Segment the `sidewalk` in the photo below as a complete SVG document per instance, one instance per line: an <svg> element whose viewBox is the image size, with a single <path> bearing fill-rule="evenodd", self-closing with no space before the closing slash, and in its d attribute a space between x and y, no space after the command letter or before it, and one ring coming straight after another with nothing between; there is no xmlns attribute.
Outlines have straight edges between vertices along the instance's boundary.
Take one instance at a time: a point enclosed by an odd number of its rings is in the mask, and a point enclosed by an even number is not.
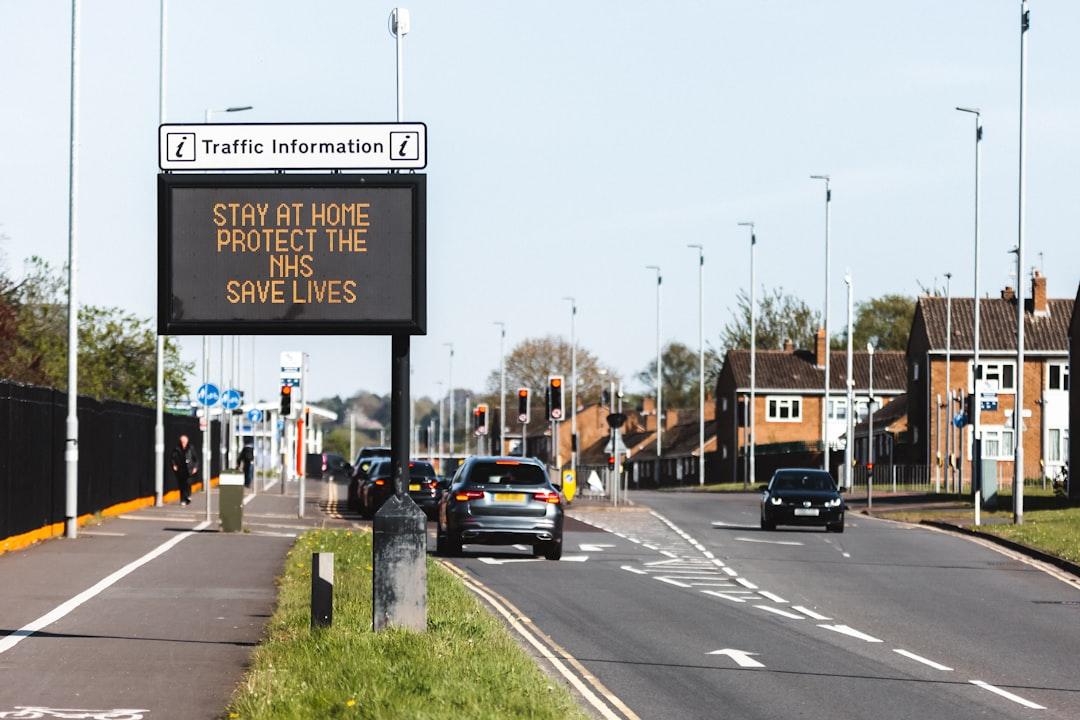
<svg viewBox="0 0 1080 720"><path fill-rule="evenodd" d="M295 482L283 496L278 485L245 500L245 533L219 534L215 491L211 524L205 524L204 494L195 495L190 507L148 508L81 529L77 540L52 540L29 549L0 556L0 717L21 707L49 708L38 717L55 717L58 710L139 710L120 717L159 719L216 718L222 712L275 605L275 578L296 535L312 527L350 527L350 521L328 516L318 507L330 487L321 481L308 481L305 519L298 519Z"/></svg>

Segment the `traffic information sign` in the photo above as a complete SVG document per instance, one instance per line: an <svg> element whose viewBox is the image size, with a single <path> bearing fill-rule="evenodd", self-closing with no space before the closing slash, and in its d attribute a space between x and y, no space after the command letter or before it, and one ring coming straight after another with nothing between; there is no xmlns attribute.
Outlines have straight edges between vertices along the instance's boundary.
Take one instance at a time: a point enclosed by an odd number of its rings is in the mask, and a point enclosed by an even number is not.
<svg viewBox="0 0 1080 720"><path fill-rule="evenodd" d="M425 232L426 176L421 174L229 175L159 174L159 331L163 334L359 334L424 333L426 321Z"/></svg>
<svg viewBox="0 0 1080 720"><path fill-rule="evenodd" d="M221 401L223 409L232 410L238 408L242 401L242 396L241 392L235 389L226 389L221 397Z"/></svg>
<svg viewBox="0 0 1080 720"><path fill-rule="evenodd" d="M220 390L215 384L207 383L200 386L197 391L196 396L197 402L202 405L209 407L215 406L218 402L220 398Z"/></svg>

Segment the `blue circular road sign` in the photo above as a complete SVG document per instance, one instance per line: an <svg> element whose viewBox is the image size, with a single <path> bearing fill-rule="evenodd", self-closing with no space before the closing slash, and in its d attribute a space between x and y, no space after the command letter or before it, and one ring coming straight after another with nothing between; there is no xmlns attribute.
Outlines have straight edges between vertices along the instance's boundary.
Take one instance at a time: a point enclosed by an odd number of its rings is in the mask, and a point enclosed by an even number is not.
<svg viewBox="0 0 1080 720"><path fill-rule="evenodd" d="M263 418L263 410L256 408L251 408L247 413L247 418L252 422L261 422Z"/></svg>
<svg viewBox="0 0 1080 720"><path fill-rule="evenodd" d="M209 407L217 405L221 395L218 387L211 383L207 383L200 386L197 391L196 396L197 402L202 405Z"/></svg>
<svg viewBox="0 0 1080 720"><path fill-rule="evenodd" d="M238 408L242 401L241 393L235 389L226 389L221 397L222 406L228 410L232 410Z"/></svg>

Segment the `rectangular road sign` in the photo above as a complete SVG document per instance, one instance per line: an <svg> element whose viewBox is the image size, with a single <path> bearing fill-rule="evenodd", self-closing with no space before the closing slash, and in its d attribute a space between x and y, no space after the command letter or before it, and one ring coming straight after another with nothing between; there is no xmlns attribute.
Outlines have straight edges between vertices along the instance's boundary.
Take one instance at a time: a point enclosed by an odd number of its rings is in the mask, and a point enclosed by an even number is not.
<svg viewBox="0 0 1080 720"><path fill-rule="evenodd" d="M404 174L163 174L158 176L159 246L158 331L164 334L424 334L426 321L425 223L426 175Z"/></svg>
<svg viewBox="0 0 1080 720"><path fill-rule="evenodd" d="M159 167L168 171L201 170L305 170L336 169L340 170L421 169L426 167L426 126L422 123L259 123L193 124L165 124L159 126Z"/></svg>

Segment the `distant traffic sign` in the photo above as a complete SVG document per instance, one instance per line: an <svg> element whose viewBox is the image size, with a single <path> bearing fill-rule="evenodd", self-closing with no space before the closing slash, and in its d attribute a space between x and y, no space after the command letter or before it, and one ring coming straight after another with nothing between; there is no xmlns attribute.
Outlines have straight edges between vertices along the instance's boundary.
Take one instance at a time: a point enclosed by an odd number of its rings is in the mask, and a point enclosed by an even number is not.
<svg viewBox="0 0 1080 720"><path fill-rule="evenodd" d="M200 124L167 124L159 126L159 167L166 171L203 170L307 170L348 169L353 170L420 169L426 167L426 125L422 123L248 123Z"/></svg>
<svg viewBox="0 0 1080 720"><path fill-rule="evenodd" d="M197 402L203 406L210 407L216 406L220 398L220 390L215 384L207 383L200 386L197 391L196 396Z"/></svg>
<svg viewBox="0 0 1080 720"><path fill-rule="evenodd" d="M253 423L262 422L264 415L262 410L257 408L251 408L247 413L247 418Z"/></svg>
<svg viewBox="0 0 1080 720"><path fill-rule="evenodd" d="M221 402L223 407L228 410L232 410L238 408L242 401L242 396L241 392L235 389L228 389L221 395Z"/></svg>

